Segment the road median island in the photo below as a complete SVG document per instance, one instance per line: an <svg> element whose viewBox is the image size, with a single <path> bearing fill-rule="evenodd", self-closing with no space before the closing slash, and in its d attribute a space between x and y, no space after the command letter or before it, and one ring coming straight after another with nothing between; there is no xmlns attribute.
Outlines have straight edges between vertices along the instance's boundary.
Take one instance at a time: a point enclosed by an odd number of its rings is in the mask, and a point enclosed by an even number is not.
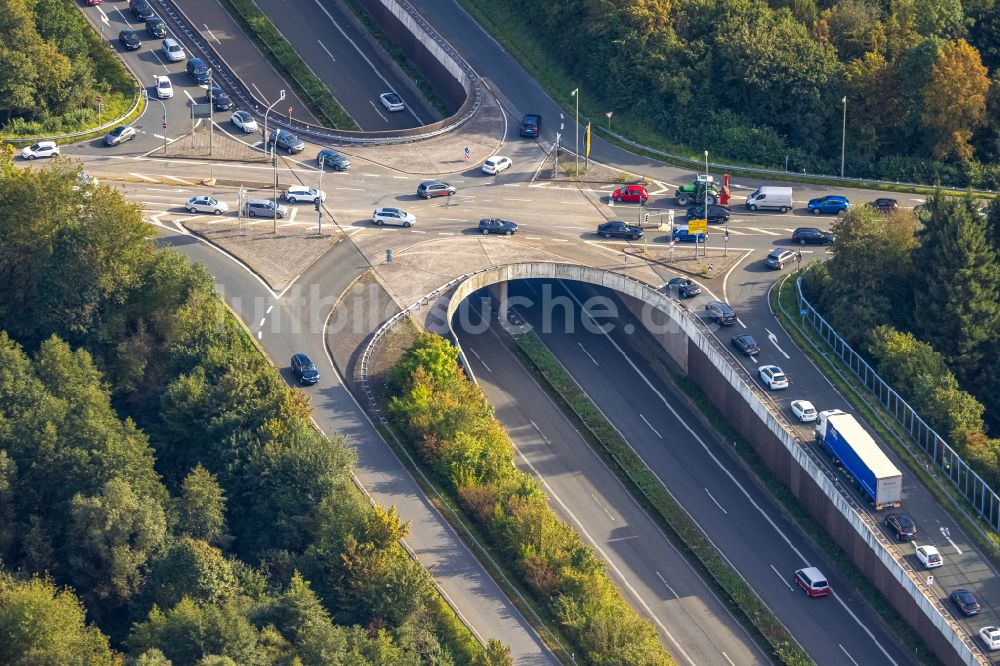
<svg viewBox="0 0 1000 666"><path fill-rule="evenodd" d="M606 565L582 542L580 536L554 514L539 483L514 465L514 447L479 387L466 377L457 363L458 350L445 339L422 332L389 373L381 395L393 430L423 463L483 533L498 558L527 586L544 614L559 627L585 663L613 663L654 666L676 663L659 641L656 631L627 604L606 573Z"/></svg>
<svg viewBox="0 0 1000 666"><path fill-rule="evenodd" d="M314 115L334 129L358 131L359 127L340 105L324 82L314 74L282 34L252 0L218 0L226 10L269 59L281 74L285 75L302 99L309 104Z"/></svg>
<svg viewBox="0 0 1000 666"><path fill-rule="evenodd" d="M783 664L798 666L815 663L797 644L784 626L742 577L728 564L690 516L656 477L566 371L534 332L515 335L517 354L533 374L541 378L569 418L582 426L587 440L598 447L598 451L636 498L668 533L703 577L707 577L715 589L722 592L731 608L735 609L754 632L755 638Z"/></svg>

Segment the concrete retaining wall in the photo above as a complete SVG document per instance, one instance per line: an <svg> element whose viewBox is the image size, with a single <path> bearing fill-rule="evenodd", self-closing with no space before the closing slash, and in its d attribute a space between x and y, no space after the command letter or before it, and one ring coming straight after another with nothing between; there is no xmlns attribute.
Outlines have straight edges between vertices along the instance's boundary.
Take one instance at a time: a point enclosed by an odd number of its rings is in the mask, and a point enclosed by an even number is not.
<svg viewBox="0 0 1000 666"><path fill-rule="evenodd" d="M799 441L786 417L769 405L753 378L737 363L697 316L690 314L685 306L645 283L622 275L580 265L539 262L501 266L476 273L456 287L446 305L448 326L460 303L474 291L500 282L537 278L573 280L609 288L625 296L626 305L644 322L669 355L702 390L748 442L776 476L791 489L797 500L818 520L868 578L944 663L957 665L988 664L941 607L913 577L920 579L905 561L895 559L881 530L840 480L819 463L819 454L809 442Z"/></svg>

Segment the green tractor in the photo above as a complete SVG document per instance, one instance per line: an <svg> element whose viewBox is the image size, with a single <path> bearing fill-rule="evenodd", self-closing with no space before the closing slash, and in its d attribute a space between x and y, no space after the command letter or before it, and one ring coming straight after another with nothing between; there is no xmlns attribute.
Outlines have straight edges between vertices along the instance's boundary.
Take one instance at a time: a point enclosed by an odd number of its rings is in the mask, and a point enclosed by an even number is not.
<svg viewBox="0 0 1000 666"><path fill-rule="evenodd" d="M709 205L717 203L719 198L720 188L712 176L698 175L693 183L679 186L676 191L675 195L678 205L682 207L704 204L707 195L707 202Z"/></svg>

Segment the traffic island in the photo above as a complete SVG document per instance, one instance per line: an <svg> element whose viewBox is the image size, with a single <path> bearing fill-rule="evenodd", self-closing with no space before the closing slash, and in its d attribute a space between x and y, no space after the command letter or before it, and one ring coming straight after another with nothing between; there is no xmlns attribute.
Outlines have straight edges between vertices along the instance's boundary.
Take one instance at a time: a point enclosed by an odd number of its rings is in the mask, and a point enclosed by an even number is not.
<svg viewBox="0 0 1000 666"><path fill-rule="evenodd" d="M676 245L672 248L664 244L657 243L628 248L625 253L650 263L651 267L667 279L671 277L662 273L658 268L667 268L700 278L709 279L725 274L744 259L749 253L745 251L728 250L699 246L697 258L693 245Z"/></svg>

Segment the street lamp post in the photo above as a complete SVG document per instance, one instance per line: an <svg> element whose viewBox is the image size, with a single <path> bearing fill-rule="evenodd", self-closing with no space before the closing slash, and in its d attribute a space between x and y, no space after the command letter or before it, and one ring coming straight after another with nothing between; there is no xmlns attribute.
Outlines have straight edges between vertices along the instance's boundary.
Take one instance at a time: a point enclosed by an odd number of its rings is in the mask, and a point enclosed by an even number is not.
<svg viewBox="0 0 1000 666"><path fill-rule="evenodd" d="M273 142L271 151L273 172L273 203L275 207L273 218L273 233L276 234L277 209L278 205L277 194L277 173L276 150L276 141ZM267 152L268 136L267 131L267 121L270 110L277 104L285 99L286 94L286 90L281 90L277 100L267 107L264 117L264 131L263 138L265 155Z"/></svg>
<svg viewBox="0 0 1000 666"><path fill-rule="evenodd" d="M571 94L575 99L576 104L575 117L575 129L576 139L575 148L576 160L575 173L576 177L579 177L579 99L578 88L571 92Z"/></svg>
<svg viewBox="0 0 1000 666"><path fill-rule="evenodd" d="M845 167L844 169L845 159L846 131L846 108L847 98L845 95L842 100L843 106L842 142L841 161L840 176L844 179Z"/></svg>

